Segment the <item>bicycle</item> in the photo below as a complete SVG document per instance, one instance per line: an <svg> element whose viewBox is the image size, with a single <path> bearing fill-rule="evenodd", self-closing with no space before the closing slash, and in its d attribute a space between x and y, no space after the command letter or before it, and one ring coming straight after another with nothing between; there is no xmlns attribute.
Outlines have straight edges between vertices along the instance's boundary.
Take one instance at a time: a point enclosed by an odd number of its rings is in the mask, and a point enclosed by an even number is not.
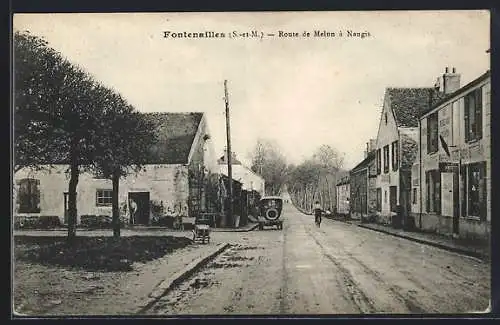
<svg viewBox="0 0 500 325"><path fill-rule="evenodd" d="M319 215L315 216L315 223L317 227L321 227L320 226L322 220L322 217L320 213Z"/></svg>

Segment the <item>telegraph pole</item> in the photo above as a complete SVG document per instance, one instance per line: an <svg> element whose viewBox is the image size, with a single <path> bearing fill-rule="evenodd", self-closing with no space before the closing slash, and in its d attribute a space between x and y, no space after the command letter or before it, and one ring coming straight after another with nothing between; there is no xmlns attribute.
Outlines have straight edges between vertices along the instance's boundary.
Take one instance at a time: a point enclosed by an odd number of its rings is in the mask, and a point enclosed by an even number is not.
<svg viewBox="0 0 500 325"><path fill-rule="evenodd" d="M233 217L233 196L232 173L232 153L231 148L230 127L229 104L228 94L227 87L227 80L224 80L225 104L226 125L227 147L227 163L228 167L229 187L228 191L229 197L229 206L228 215L226 216L226 220L225 225L227 226L228 221L232 223Z"/></svg>

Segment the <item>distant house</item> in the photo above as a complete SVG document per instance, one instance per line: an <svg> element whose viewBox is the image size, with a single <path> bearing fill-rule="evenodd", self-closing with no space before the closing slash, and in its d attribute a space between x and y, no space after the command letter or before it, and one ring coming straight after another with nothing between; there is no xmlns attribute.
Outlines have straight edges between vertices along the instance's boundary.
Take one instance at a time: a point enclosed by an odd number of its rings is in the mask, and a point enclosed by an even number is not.
<svg viewBox="0 0 500 325"><path fill-rule="evenodd" d="M234 187L234 199L235 205L232 211L241 216L240 225L243 226L248 222L248 215L256 217L258 213L257 209L257 202L265 194L265 180L259 175L244 165L237 159L235 154L232 153L231 161L233 181L239 183L238 187ZM223 177L228 177L227 152L223 156L218 159L219 172Z"/></svg>
<svg viewBox="0 0 500 325"><path fill-rule="evenodd" d="M434 88L387 88L384 95L383 107L380 118L376 146L376 172L377 218L379 223L389 224L397 211L397 206L401 206L401 213L405 220L411 223L410 214L411 168L417 156L418 142L418 132L419 115L430 107L431 103L438 100L442 95Z"/></svg>
<svg viewBox="0 0 500 325"><path fill-rule="evenodd" d="M490 70L461 88L460 86L460 75L447 69L443 77L445 98L425 111L420 118L420 163L415 163L413 167L415 172L412 176L413 192L412 211L416 219L418 227L424 230L471 239L489 240L491 229L491 177L492 173L491 160L491 79Z"/></svg>
<svg viewBox="0 0 500 325"><path fill-rule="evenodd" d="M265 180L261 176L254 172L248 167L242 164L236 157L233 152L231 163L232 169L232 175L233 179L241 182L244 190L252 191L256 191L262 196L264 195L265 187ZM227 158L226 154L218 159L218 164L220 173L227 176L228 172Z"/></svg>
<svg viewBox="0 0 500 325"><path fill-rule="evenodd" d="M377 198L376 179L377 177L375 159L376 153L375 148L376 144L376 140L372 139L367 143L367 149L365 153L365 159L353 168L350 172L350 215L352 219L357 219L361 220L376 216L377 208Z"/></svg>
<svg viewBox="0 0 500 325"><path fill-rule="evenodd" d="M193 222L195 216L202 210L210 209L211 203L206 199L204 183L211 174L218 172L205 114L196 112L194 113L143 113L144 118L154 121L159 137L159 144L151 149L154 153L154 158L137 174L133 173L120 180L119 201L122 216L128 223L149 225L161 215L180 216L187 222ZM15 173L14 197L15 207L14 216L58 216L63 224L67 223L68 209L68 176L65 172L69 166L52 162L46 163L55 163L51 169L48 164L43 170L37 171L25 168ZM111 204L112 186L111 181L89 173L81 173L77 188L77 222L79 223L82 215L111 215ZM130 201L136 201L137 211L133 217L130 213Z"/></svg>
<svg viewBox="0 0 500 325"><path fill-rule="evenodd" d="M340 216L345 216L346 218L349 214L350 208L349 200L350 192L350 183L349 176L344 176L337 182L336 187L336 214Z"/></svg>

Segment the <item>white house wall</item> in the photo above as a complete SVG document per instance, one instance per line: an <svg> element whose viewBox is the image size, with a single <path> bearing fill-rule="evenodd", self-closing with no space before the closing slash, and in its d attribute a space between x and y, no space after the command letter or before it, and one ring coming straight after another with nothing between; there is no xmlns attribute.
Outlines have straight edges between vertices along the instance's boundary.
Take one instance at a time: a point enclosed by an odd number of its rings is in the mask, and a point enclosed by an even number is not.
<svg viewBox="0 0 500 325"><path fill-rule="evenodd" d="M391 214L389 197L390 193L389 186L399 186L399 167L397 171L392 171L392 154L391 145L393 141L399 140L399 134L395 118L390 107L390 101L387 94L384 99L384 103L379 125L376 148L380 149L381 159L381 173L377 176L376 183L376 188L381 188L382 194L381 210L378 215L383 223L388 223ZM389 172L384 174L384 152L383 148L385 145L389 145ZM397 204L399 204L399 189L397 192ZM385 122L385 115L387 112L387 125Z"/></svg>
<svg viewBox="0 0 500 325"><path fill-rule="evenodd" d="M262 197L265 192L265 183L264 179L246 167L242 165L232 165L232 175L233 179L242 183L242 188L245 190L254 190L258 192ZM224 175L228 176L228 168L227 164L220 164L220 173Z"/></svg>
<svg viewBox="0 0 500 325"><path fill-rule="evenodd" d="M69 175L65 173L68 166L58 165L50 169L38 171L32 171L28 169L23 169L14 174L14 215L45 215L58 216L62 223L64 218L64 192L68 192ZM131 174L120 180L119 195L119 202L120 208L124 212L129 192L149 192L151 201L162 202L167 213L187 215L189 190L187 172L187 167L182 165L146 165L142 171L136 174ZM77 187L77 206L78 216L77 220L79 224L81 215L112 215L111 206L100 207L96 206L96 190L101 189L112 189L112 184L110 180L102 179L95 179L90 173L81 173ZM18 208L16 204L18 186L17 181L24 178L34 178L40 180L40 213L18 213Z"/></svg>
<svg viewBox="0 0 500 325"><path fill-rule="evenodd" d="M421 211L423 216L419 217L422 221L420 226L422 229L444 233L451 233L452 215L444 216L426 212L427 188L425 182L425 171L439 169L439 162L458 162L461 157L462 165L478 162L486 161L486 191L487 195L486 206L486 222L481 222L470 217L460 218L460 235L482 237L490 232L491 212L491 114L490 94L491 88L489 77L478 84L443 104L438 109L428 113L421 119L421 139L422 160L420 166L419 188L422 199L413 211ZM464 96L482 86L483 109L482 122L483 127L481 140L470 143L465 143L464 106ZM451 157L448 157L440 142L438 146L438 153L427 154L427 116L438 111L438 134L442 136L449 146ZM441 204L441 209L451 204L452 197L445 195L446 188L442 185ZM459 177L460 191L463 191L462 177ZM443 176L441 172L441 182L443 185Z"/></svg>

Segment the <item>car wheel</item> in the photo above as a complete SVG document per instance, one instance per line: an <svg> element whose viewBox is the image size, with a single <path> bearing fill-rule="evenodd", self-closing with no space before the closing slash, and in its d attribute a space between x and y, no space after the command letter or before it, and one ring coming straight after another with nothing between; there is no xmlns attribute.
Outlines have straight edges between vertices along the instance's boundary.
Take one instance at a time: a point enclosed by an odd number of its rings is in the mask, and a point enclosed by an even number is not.
<svg viewBox="0 0 500 325"><path fill-rule="evenodd" d="M269 220L273 221L278 219L279 218L279 214L277 209L273 208L270 208L269 210L268 208L264 215L264 217L268 220Z"/></svg>

